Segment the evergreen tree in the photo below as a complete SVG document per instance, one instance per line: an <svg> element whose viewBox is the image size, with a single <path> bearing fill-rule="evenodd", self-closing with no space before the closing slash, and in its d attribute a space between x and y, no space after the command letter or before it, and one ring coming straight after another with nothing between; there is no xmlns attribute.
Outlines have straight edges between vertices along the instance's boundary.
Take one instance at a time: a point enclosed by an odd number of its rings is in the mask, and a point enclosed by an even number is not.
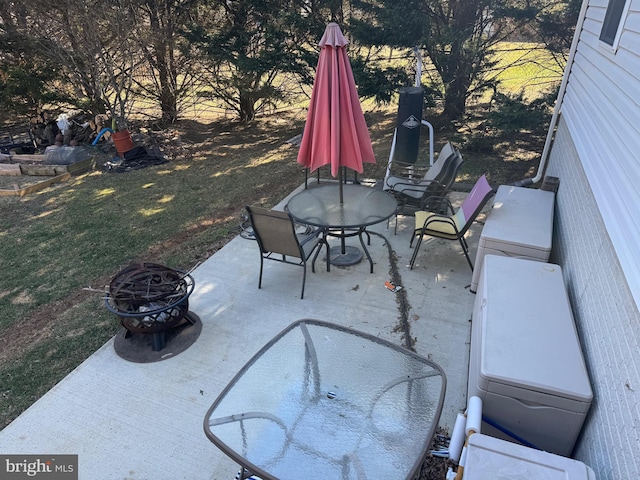
<svg viewBox="0 0 640 480"><path fill-rule="evenodd" d="M486 74L493 67L492 54L497 44L512 37L516 33L531 33L530 26L535 20L542 20L542 13L553 11L548 2L506 0L352 0L353 5L364 14L352 20L352 33L361 43L371 45L387 45L398 48L416 48L423 52L438 74L426 87L431 92L438 92L443 100L442 120L447 121L459 119L464 115L467 99L472 95L494 85ZM539 30L542 34L545 23L539 22ZM555 2L556 6L568 2Z"/></svg>
<svg viewBox="0 0 640 480"><path fill-rule="evenodd" d="M237 112L241 121L251 121L257 113L278 101L286 100L289 94L300 92L295 88L299 79L308 84L312 78L309 67L317 62L317 43L323 31L326 18L340 13L331 9L331 2L323 2L284 0L210 0L210 16L206 21L192 27L187 37L203 56L201 60L210 73L208 95L222 101L225 106Z"/></svg>
<svg viewBox="0 0 640 480"><path fill-rule="evenodd" d="M46 56L41 55L35 44L19 30L19 26L26 21L26 12L13 9L9 3L0 0L0 107L6 112L32 117L40 113L43 105L60 99L55 88L59 73L56 65L48 61Z"/></svg>

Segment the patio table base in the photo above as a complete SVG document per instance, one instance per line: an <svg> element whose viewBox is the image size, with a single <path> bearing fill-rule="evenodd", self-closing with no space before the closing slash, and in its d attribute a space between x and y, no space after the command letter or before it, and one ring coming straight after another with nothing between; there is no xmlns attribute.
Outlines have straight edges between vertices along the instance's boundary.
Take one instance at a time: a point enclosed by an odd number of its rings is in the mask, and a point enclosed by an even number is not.
<svg viewBox="0 0 640 480"><path fill-rule="evenodd" d="M367 248L367 244L370 244L370 236L365 227L361 227L357 229L328 229L325 236L331 236L340 238L340 245L332 247L330 249L329 264L340 267L354 265L360 263L366 254L370 264L370 273L373 273L374 264L371 256ZM357 236L362 247L362 250L357 247L345 245L345 239L349 237L354 237ZM363 234L367 235L367 243L363 239Z"/></svg>
<svg viewBox="0 0 640 480"><path fill-rule="evenodd" d="M352 246L346 246L343 254L342 247L340 246L330 247L330 261L331 265L340 266L348 266L357 264L361 262L363 258L363 254L359 248Z"/></svg>

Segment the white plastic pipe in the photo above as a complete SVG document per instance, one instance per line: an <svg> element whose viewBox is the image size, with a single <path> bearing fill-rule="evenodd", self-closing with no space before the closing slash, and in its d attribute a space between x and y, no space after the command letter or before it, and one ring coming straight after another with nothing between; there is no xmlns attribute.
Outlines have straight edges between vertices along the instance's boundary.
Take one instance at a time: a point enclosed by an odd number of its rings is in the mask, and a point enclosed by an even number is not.
<svg viewBox="0 0 640 480"><path fill-rule="evenodd" d="M566 88L571 69L575 56L581 32L583 27L589 0L583 0L573 38L569 56L567 62L550 124L538 169L534 178L521 180L515 184L519 186L528 186L539 182L542 178L545 171L554 137L564 96L566 92Z"/></svg>
<svg viewBox="0 0 640 480"><path fill-rule="evenodd" d="M434 129L432 124L425 120L421 120L422 126L423 125L427 126L429 131L429 154L430 166L434 165L433 164L434 158Z"/></svg>
<svg viewBox="0 0 640 480"><path fill-rule="evenodd" d="M466 418L464 414L458 413L449 445L449 458L456 463L460 462L459 461L463 446L466 438L465 434Z"/></svg>
<svg viewBox="0 0 640 480"><path fill-rule="evenodd" d="M473 433L481 433L482 411L482 401L478 396L473 396L469 398L466 416L466 421L465 434L468 438L468 436Z"/></svg>

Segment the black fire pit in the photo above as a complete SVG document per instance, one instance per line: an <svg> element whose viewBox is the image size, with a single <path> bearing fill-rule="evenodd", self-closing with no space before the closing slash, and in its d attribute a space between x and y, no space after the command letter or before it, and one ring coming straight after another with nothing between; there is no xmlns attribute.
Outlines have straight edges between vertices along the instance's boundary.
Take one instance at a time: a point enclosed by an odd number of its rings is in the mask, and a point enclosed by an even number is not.
<svg viewBox="0 0 640 480"><path fill-rule="evenodd" d="M134 361L145 361L131 357L131 349L138 352L137 357L145 354L144 349L149 350L141 343L151 343L152 352L161 352L175 338L182 336L184 341L185 335L183 331L195 327L195 331L186 336L193 339L187 346L191 344L199 334L201 326L198 317L189 312L189 297L194 288L193 278L187 273L154 263L131 264L116 274L111 281L105 303L108 310L118 316L124 332L116 337L116 350L121 356ZM177 353L173 351L163 355L160 359ZM119 336L128 341L127 343L119 342ZM183 340L181 350L185 349Z"/></svg>

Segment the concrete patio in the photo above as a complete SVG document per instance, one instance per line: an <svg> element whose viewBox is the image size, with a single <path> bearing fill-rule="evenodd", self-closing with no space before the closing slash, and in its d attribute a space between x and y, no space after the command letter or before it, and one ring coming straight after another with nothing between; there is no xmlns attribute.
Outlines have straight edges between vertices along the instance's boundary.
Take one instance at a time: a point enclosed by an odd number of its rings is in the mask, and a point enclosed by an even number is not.
<svg viewBox="0 0 640 480"><path fill-rule="evenodd" d="M11 454L78 454L80 480L144 479L232 480L239 467L225 456L203 435L203 422L206 411L235 373L269 340L295 320L311 317L351 327L403 345L405 328L396 294L383 287L391 277L391 262L395 260L408 303L407 325L416 352L438 363L448 375L445 405L438 425L451 432L457 413L465 408L471 316L475 296L470 292L471 272L457 242L431 240L423 243L415 269L408 270L412 250L408 247L414 217L400 217L397 234L383 223L374 227L371 237L370 251L376 266L372 275L366 260L358 265L326 271L320 260L315 273L308 272L304 301L299 299L302 270L274 262L266 262L262 289L257 289L259 261L256 242L238 236L192 272L196 286L190 298L190 310L202 320L202 333L195 343L179 355L154 363L133 363L122 359L115 353L112 339L0 433L0 452ZM475 255L481 224L476 222L467 235L473 259ZM284 199L276 208L283 208L288 199ZM387 240L395 254L391 258ZM453 194L458 200L467 194Z"/></svg>

